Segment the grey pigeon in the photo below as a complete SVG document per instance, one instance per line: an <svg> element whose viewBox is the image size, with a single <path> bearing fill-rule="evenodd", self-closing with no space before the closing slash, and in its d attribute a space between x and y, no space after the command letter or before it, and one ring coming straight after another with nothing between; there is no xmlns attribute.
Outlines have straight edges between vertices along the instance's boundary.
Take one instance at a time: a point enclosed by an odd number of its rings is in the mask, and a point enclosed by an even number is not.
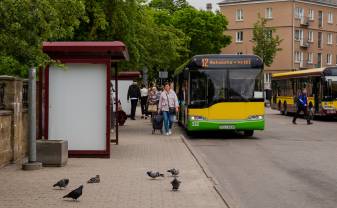
<svg viewBox="0 0 337 208"><path fill-rule="evenodd" d="M62 179L53 185L53 187L57 187L57 186L61 189L62 188L66 188L66 187L69 183L69 179L65 179L67 178L63 179Z"/></svg>
<svg viewBox="0 0 337 208"><path fill-rule="evenodd" d="M181 183L181 181L180 181L175 177L173 181L171 181L172 187L172 191L178 191L179 187Z"/></svg>
<svg viewBox="0 0 337 208"><path fill-rule="evenodd" d="M156 179L158 177L164 177L164 174L158 173L160 172L147 171L147 175L153 179Z"/></svg>
<svg viewBox="0 0 337 208"><path fill-rule="evenodd" d="M77 200L82 194L83 185L81 185L81 186L67 194L68 195L63 196L63 198L72 198L73 200Z"/></svg>
<svg viewBox="0 0 337 208"><path fill-rule="evenodd" d="M179 170L174 168L166 171L172 174L172 176L176 176L176 178L179 174Z"/></svg>
<svg viewBox="0 0 337 208"><path fill-rule="evenodd" d="M95 175L97 176L91 178L86 182L89 183L100 183L100 176L99 175Z"/></svg>

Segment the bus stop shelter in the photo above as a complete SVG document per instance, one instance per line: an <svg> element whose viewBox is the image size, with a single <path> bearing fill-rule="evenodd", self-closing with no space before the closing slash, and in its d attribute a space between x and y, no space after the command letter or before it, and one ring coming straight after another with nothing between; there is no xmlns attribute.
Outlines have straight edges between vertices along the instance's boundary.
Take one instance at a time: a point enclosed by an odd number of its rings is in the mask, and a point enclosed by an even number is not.
<svg viewBox="0 0 337 208"><path fill-rule="evenodd" d="M43 115L42 121L43 131L42 136L46 139L58 140L63 139L68 141L69 156L94 157L110 157L110 136L111 110L110 106L111 98L111 70L113 67L117 76L117 62L128 59L128 52L124 43L117 41L111 42L43 42L43 51L53 59L59 61L63 66L56 64L48 66L41 72L40 76L43 77L42 109ZM115 142L118 143L118 126L116 126L117 132Z"/></svg>

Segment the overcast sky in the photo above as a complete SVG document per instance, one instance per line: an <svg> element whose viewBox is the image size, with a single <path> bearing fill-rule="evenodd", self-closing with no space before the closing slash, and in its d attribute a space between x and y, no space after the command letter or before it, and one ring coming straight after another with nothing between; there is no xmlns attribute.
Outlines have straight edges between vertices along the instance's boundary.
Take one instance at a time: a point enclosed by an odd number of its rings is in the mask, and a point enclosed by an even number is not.
<svg viewBox="0 0 337 208"><path fill-rule="evenodd" d="M213 7L214 10L218 10L219 8L217 4L218 3L222 1L223 0L187 0L191 5L198 9L206 9L206 4L208 3L212 3Z"/></svg>

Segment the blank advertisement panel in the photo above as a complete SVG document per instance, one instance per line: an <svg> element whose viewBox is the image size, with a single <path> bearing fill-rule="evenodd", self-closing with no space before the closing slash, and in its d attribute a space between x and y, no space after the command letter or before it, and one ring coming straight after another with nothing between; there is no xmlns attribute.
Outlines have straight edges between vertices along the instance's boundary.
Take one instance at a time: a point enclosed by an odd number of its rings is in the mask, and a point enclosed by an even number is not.
<svg viewBox="0 0 337 208"><path fill-rule="evenodd" d="M107 149L106 142L107 99L106 101L107 87L106 78L107 70L105 64L67 64L64 69L52 66L49 69L49 126L48 124L49 139L63 139L68 140L68 150L94 151L103 151Z"/></svg>

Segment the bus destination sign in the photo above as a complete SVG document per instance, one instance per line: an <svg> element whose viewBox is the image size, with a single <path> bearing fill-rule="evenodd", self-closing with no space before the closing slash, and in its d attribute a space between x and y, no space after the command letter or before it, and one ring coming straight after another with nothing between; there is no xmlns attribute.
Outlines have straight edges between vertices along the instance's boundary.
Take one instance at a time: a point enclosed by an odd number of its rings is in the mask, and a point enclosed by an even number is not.
<svg viewBox="0 0 337 208"><path fill-rule="evenodd" d="M216 59L202 58L201 60L201 64L202 68L210 68L235 67L251 66L251 59Z"/></svg>

